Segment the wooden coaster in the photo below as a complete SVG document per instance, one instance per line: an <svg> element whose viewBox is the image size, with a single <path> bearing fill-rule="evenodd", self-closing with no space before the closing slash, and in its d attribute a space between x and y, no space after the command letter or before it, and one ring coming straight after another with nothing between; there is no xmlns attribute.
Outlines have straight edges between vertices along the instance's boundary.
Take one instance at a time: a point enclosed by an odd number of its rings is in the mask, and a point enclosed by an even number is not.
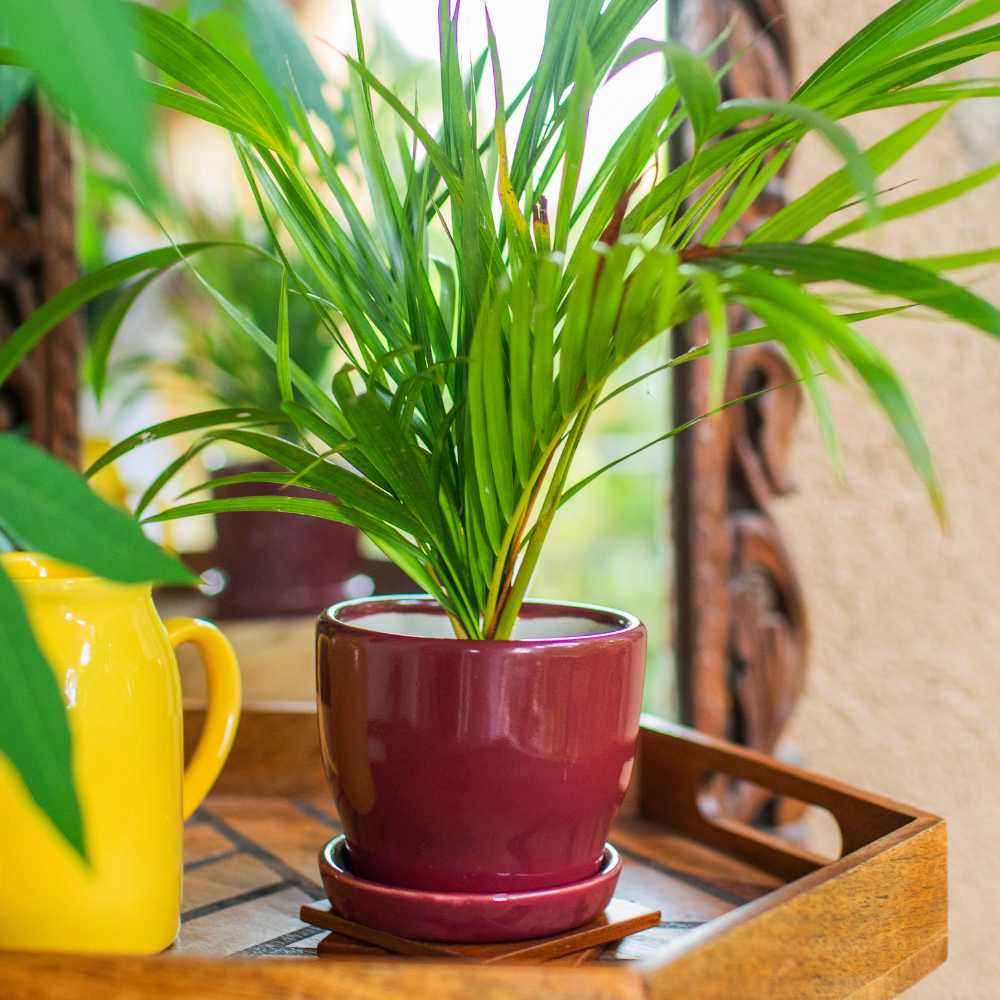
<svg viewBox="0 0 1000 1000"><path fill-rule="evenodd" d="M615 898L598 918L583 926L551 937L504 943L467 945L409 940L346 920L332 913L328 901L302 906L299 917L305 922L332 932L319 943L317 950L320 956L345 958L378 956L387 953L411 957L460 958L486 964L519 961L547 962L566 959L616 941L659 924L661 913L620 898Z"/></svg>

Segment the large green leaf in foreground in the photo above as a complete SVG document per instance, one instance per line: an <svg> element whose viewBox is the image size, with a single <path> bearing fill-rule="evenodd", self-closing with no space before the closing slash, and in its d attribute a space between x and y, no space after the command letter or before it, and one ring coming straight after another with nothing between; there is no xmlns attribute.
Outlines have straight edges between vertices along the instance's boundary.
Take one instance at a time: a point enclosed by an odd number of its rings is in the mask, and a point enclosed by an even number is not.
<svg viewBox="0 0 1000 1000"><path fill-rule="evenodd" d="M76 473L40 450L8 434L0 436L0 526L24 548L42 552L74 565L81 566L102 577L122 582L153 581L178 584L193 584L196 578L187 569L146 537L133 517L100 499Z"/></svg>
<svg viewBox="0 0 1000 1000"><path fill-rule="evenodd" d="M157 581L179 583L194 582L190 572L146 538L133 518L101 501L73 471L49 455L8 433L0 436L0 527L21 545L83 567L102 576L122 582ZM22 778L29 794L81 857L86 857L85 835L79 805L72 781L71 739L58 686L29 625L17 590L9 578L0 570L0 752L9 759Z"/></svg>
<svg viewBox="0 0 1000 1000"><path fill-rule="evenodd" d="M151 117L131 52L135 41L131 11L119 0L4 0L2 18L11 42L36 72L43 86L61 106L73 114L83 131L108 147L127 166L136 185L149 197L157 192L157 184L151 165Z"/></svg>
<svg viewBox="0 0 1000 1000"><path fill-rule="evenodd" d="M30 795L78 854L86 858L86 845L80 808L72 780L71 740L60 691L28 623L18 592L8 577L0 570L0 644L4 650L0 668L0 753L5 754L21 777Z"/></svg>

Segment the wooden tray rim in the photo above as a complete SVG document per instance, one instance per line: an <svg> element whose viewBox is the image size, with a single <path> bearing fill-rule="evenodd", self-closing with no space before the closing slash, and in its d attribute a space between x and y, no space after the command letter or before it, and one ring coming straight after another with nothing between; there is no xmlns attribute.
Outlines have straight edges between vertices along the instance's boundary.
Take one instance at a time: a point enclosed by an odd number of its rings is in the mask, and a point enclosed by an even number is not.
<svg viewBox="0 0 1000 1000"><path fill-rule="evenodd" d="M268 996L283 983L303 997L325 996L334 981L338 997L370 997L374 983L390 998L446 996L448 982L472 993L496 989L498 997L522 998L547 993L552 1000L564 997L663 997L703 995L683 991L672 970L698 962L736 932L745 932L812 893L834 884L922 836L944 835L945 823L937 816L646 714L642 719L637 780L632 783L639 815L690 838L788 878L786 883L661 947L654 956L631 967L585 966L577 968L546 966L485 967L434 962L346 962L335 959L246 959L217 957L109 956L0 952L0 985L17 970L16 984L45 976L55 996L75 996L70 984L77 982L89 999L159 996L158 971L169 961L177 996ZM715 769L763 785L775 792L830 809L841 824L848 852L830 863L736 823L707 821L698 808L697 791L705 774ZM820 996L889 997L943 962L947 947L946 926L896 966L881 970L874 982L884 982L884 992L814 994ZM844 810L852 810L876 832L866 840L852 827L844 828ZM115 988L105 995L96 986L99 975L110 979ZM39 993L13 990L9 1000ZM935 868L944 879L946 860Z"/></svg>

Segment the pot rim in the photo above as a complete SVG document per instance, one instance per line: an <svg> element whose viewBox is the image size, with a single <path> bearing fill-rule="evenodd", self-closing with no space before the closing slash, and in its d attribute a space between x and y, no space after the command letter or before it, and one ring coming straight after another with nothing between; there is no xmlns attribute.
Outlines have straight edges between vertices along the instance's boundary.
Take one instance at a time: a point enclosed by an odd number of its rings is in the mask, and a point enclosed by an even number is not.
<svg viewBox="0 0 1000 1000"><path fill-rule="evenodd" d="M352 621L366 614L418 611L443 614L440 604L429 594L401 594L363 597L341 601L327 607L319 614L319 626L331 626L344 633L358 637L376 637L380 639L446 645L452 648L457 644L467 648L507 648L574 645L600 641L626 641L646 632L643 624L635 615L608 607L577 602L528 599L522 604L522 614L528 612L527 617L578 617L609 626L607 630L574 635L504 639L460 639L456 637L409 635L359 625ZM350 617L344 618L344 612L355 612Z"/></svg>

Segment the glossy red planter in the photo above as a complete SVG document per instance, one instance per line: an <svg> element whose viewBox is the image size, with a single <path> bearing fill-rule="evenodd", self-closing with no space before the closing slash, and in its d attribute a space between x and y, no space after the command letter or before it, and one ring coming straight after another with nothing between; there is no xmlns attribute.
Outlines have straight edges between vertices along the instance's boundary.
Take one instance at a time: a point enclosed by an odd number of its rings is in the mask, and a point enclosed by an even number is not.
<svg viewBox="0 0 1000 1000"><path fill-rule="evenodd" d="M605 609L527 602L516 640L470 641L445 638L451 629L437 605L428 598L373 598L336 604L318 619L317 684L323 762L344 824L351 870L362 878L404 888L450 892L522 892L564 885L596 876L601 864L608 830L630 780L638 731L646 641L645 628L633 617Z"/></svg>

